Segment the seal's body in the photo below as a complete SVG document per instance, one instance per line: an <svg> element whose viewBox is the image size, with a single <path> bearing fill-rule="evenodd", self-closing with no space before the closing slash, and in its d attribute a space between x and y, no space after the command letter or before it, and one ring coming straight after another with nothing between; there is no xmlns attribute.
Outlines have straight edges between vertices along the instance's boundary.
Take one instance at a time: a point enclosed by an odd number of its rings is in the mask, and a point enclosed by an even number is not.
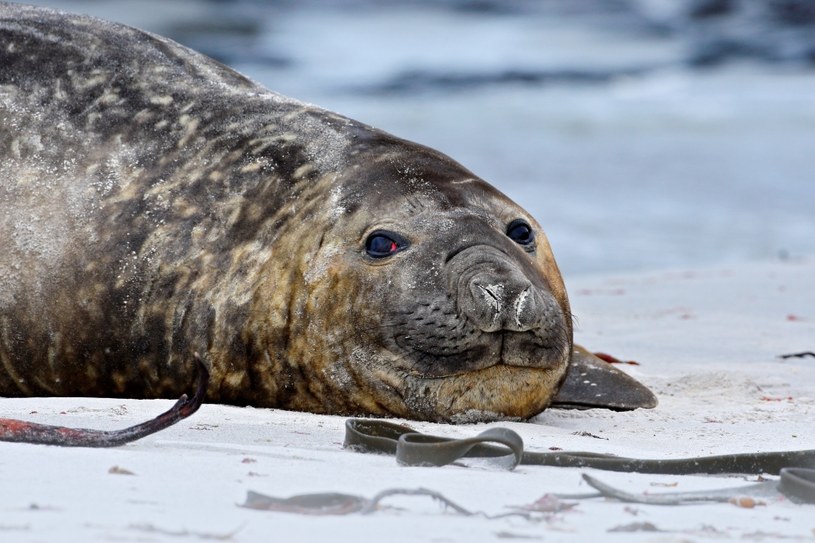
<svg viewBox="0 0 815 543"><path fill-rule="evenodd" d="M434 420L468 420L531 416L548 406L566 371L572 347L570 312L563 283L542 230L527 212L448 157L338 115L272 93L218 63L163 38L117 24L35 8L0 3L0 395L99 395L147 398L176 396L192 383L192 352L200 353L212 370L207 400L331 413L387 414Z"/></svg>

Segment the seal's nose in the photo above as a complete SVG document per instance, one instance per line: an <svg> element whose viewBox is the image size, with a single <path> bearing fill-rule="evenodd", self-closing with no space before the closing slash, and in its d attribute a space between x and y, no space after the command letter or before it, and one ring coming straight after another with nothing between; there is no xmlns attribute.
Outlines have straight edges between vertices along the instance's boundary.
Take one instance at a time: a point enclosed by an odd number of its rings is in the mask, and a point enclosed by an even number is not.
<svg viewBox="0 0 815 543"><path fill-rule="evenodd" d="M468 287L469 295L459 299L466 314L483 332L494 332L500 330L523 332L539 326L545 305L540 294L524 276L515 269L506 269L499 272L489 271L475 274L470 280Z"/></svg>

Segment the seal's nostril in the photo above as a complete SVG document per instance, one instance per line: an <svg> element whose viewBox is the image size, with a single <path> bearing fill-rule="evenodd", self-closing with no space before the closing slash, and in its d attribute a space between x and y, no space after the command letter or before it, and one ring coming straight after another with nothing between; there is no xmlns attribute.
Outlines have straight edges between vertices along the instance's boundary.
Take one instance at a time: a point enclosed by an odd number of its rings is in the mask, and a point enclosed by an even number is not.
<svg viewBox="0 0 815 543"><path fill-rule="evenodd" d="M525 311L529 304L530 293L529 291L530 287L528 285L517 297L514 304L515 314L514 316L516 325L519 329L523 327L522 321L525 314L529 311Z"/></svg>
<svg viewBox="0 0 815 543"><path fill-rule="evenodd" d="M520 292L514 301L514 323L516 327L515 331L525 331L538 326L542 318L542 314L545 310L545 305L538 290L529 285Z"/></svg>
<svg viewBox="0 0 815 543"><path fill-rule="evenodd" d="M469 279L459 299L460 308L479 329L484 332L491 332L499 330L502 325L502 315L506 306L504 298L504 285L497 283L493 277L477 276Z"/></svg>
<svg viewBox="0 0 815 543"><path fill-rule="evenodd" d="M478 288L485 294L493 299L500 307L501 303L501 296L503 292L503 285L491 285L485 286L478 284Z"/></svg>

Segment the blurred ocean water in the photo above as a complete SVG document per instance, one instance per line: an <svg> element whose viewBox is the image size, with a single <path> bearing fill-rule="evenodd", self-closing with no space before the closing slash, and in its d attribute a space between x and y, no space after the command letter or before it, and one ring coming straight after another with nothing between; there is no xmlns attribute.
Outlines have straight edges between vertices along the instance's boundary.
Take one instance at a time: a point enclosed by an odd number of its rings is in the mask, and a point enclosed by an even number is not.
<svg viewBox="0 0 815 543"><path fill-rule="evenodd" d="M324 107L446 152L530 210L544 227L565 275L690 266L815 255L815 2L803 0L613 0L450 0L444 1L296 0L66 1L27 2L104 17L160 33L219 59L274 90Z"/></svg>

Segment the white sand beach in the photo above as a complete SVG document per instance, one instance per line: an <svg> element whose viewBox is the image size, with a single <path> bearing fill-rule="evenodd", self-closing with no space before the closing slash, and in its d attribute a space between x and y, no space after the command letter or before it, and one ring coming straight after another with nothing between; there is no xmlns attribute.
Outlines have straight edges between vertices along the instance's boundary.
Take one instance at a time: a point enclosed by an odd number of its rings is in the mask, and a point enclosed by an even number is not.
<svg viewBox="0 0 815 543"><path fill-rule="evenodd" d="M428 488L439 492L463 507L493 515L531 504L548 493L576 493L590 490L580 477L585 472L634 493L696 490L747 485L757 474L725 476L678 476L617 473L571 468L521 466L511 472L479 465L432 468L399 466L392 457L362 454L342 449L344 418L264 409L204 405L198 413L165 431L120 448L100 450L0 443L0 539L4 542L101 541L401 541L474 542L519 539L539 541L809 541L815 539L815 507L771 499L749 509L725 503L673 506L636 505L601 499L584 500L564 511L493 519L461 516L426 497L395 497L384 500L380 509L370 515L314 516L240 508L249 490L280 497L313 492L338 492L369 497L386 488ZM815 358L780 358L782 354L815 350L815 259L802 260L628 275L578 278L567 281L578 326L576 339L586 347L640 363L621 367L655 390L661 404L655 409L630 412L548 410L529 422L457 425L408 422L416 430L443 436L468 437L492 426L506 426L521 434L529 451L554 447L647 458L668 458L751 451L815 449ZM172 402L74 398L34 398L0 400L2 416L62 425L111 429L133 424L167 409Z"/></svg>

